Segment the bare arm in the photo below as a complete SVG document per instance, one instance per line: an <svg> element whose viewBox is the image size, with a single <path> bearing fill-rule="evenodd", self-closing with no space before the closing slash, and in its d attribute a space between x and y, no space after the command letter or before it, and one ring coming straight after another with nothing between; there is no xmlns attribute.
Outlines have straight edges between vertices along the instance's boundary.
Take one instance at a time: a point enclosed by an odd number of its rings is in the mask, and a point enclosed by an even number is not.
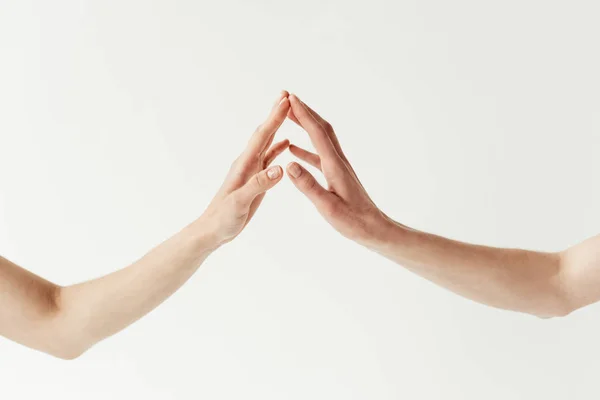
<svg viewBox="0 0 600 400"><path fill-rule="evenodd" d="M225 243L234 239L250 221L260 204L266 192L280 181L283 174L280 166L267 167L290 143L286 140L271 146L275 132L284 120L289 107L286 91L280 96L268 118L252 136L246 149L234 163L223 185L202 216L128 267L98 279L67 287L61 287L45 280L0 257L0 335L30 347L67 359L75 358L97 342L120 331L155 308L184 284L211 253Z"/></svg>
<svg viewBox="0 0 600 400"><path fill-rule="evenodd" d="M370 248L433 282L467 298L495 307L524 312L543 317L562 316L568 314L574 307L566 283L565 268L560 253L550 253L513 249L495 248L465 243L418 231L394 224L384 237L370 244Z"/></svg>
<svg viewBox="0 0 600 400"><path fill-rule="evenodd" d="M26 346L46 352L61 358L70 359L77 357L95 343L121 330L152 310L179 288L196 270L216 246L215 240L203 231L200 219L198 225L189 226L151 251L141 259L128 267L98 279L67 287L60 287L37 276L5 259L0 257L0 334Z"/></svg>
<svg viewBox="0 0 600 400"><path fill-rule="evenodd" d="M491 306L528 313L543 317L563 316L576 309L600 300L600 235L559 253L549 253L512 249L493 248L465 243L415 230L394 221L377 208L369 197L344 153L330 124L292 94L290 98L291 109L288 116L306 130L318 154L312 153L291 144L290 150L293 154L322 171L329 185L328 191L320 185L308 171L295 162L287 167L288 174L296 187L308 197L327 221L343 235L406 267L417 274L460 295Z"/></svg>

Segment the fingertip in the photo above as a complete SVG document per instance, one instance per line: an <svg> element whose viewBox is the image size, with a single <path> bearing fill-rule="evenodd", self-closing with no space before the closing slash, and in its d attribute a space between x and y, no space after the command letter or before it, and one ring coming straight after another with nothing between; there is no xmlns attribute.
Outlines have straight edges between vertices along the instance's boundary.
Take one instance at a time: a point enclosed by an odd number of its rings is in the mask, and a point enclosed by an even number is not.
<svg viewBox="0 0 600 400"><path fill-rule="evenodd" d="M289 139L284 139L274 144L271 148L271 150L276 150L279 154L282 150L283 151L288 148L289 148L290 143Z"/></svg>
<svg viewBox="0 0 600 400"><path fill-rule="evenodd" d="M299 105L306 106L306 105L298 96L294 94L290 94L289 98L295 102Z"/></svg>
<svg viewBox="0 0 600 400"><path fill-rule="evenodd" d="M288 97L283 97L279 103L280 108L281 107L286 107L284 106L289 105L289 101Z"/></svg>
<svg viewBox="0 0 600 400"><path fill-rule="evenodd" d="M293 178L299 178L302 173L302 169L299 164L295 162L292 162L287 165L287 174Z"/></svg>
<svg viewBox="0 0 600 400"><path fill-rule="evenodd" d="M299 147L295 145L290 143L290 145L288 147L289 151L293 153L294 155L295 153L299 148Z"/></svg>
<svg viewBox="0 0 600 400"><path fill-rule="evenodd" d="M306 115L306 109L301 100L295 94L291 94L289 97L290 105L291 106L290 110L294 116L295 117Z"/></svg>
<svg viewBox="0 0 600 400"><path fill-rule="evenodd" d="M269 168L266 173L268 178L273 181L279 180L282 177L283 173L282 167L278 165Z"/></svg>

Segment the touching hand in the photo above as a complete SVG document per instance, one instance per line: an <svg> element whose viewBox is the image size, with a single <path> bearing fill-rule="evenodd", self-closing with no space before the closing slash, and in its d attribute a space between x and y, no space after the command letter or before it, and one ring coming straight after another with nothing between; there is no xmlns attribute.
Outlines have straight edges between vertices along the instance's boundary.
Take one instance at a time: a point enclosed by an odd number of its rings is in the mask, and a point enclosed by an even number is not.
<svg viewBox="0 0 600 400"><path fill-rule="evenodd" d="M318 154L313 153L291 144L289 149L295 156L320 170L324 175L328 184L328 190L321 186L310 172L294 161L287 166L287 172L291 180L298 189L307 196L324 218L339 232L346 237L367 246L385 233L385 229L393 224L392 220L378 209L365 190L348 160L344 154L334 131L330 124L304 103L296 95L289 95L291 107L287 116L306 130Z"/></svg>
<svg viewBox="0 0 600 400"><path fill-rule="evenodd" d="M268 167L275 158L288 148L289 144L288 140L281 141L271 146L275 134L285 119L290 107L288 93L284 91L279 97L266 121L258 127L242 154L234 161L222 186L200 219L203 225L208 227L218 246L234 239L250 221L263 199L266 191L275 186L282 178L282 168L278 166Z"/></svg>

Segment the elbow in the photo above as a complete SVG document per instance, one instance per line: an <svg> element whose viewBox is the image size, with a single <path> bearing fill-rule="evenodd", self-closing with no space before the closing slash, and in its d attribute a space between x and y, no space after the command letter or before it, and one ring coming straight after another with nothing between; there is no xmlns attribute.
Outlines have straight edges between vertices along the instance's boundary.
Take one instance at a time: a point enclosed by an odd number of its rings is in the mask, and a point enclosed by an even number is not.
<svg viewBox="0 0 600 400"><path fill-rule="evenodd" d="M549 279L539 286L543 288L541 291L542 296L538 297L538 303L533 308L536 312L531 313L540 318L546 319L555 318L564 318L583 306L581 302L574 293L571 282L566 271L564 257L564 253L552 253L554 259L553 266L553 272Z"/></svg>
<svg viewBox="0 0 600 400"><path fill-rule="evenodd" d="M92 345L85 344L83 339L79 333L64 325L59 320L54 320L49 322L45 329L40 330L40 335L34 341L25 344L32 348L62 360L75 360L84 354Z"/></svg>
<svg viewBox="0 0 600 400"><path fill-rule="evenodd" d="M575 300L567 293L562 292L557 296L558 298L552 306L548 308L549 314L549 318L560 318L568 316L582 307L584 306Z"/></svg>
<svg viewBox="0 0 600 400"><path fill-rule="evenodd" d="M80 357L94 344L89 340L85 334L84 324L78 316L67 308L61 300L61 294L62 288L57 288L56 292L54 293L48 326L41 341L40 350L54 357L64 360L74 360Z"/></svg>
<svg viewBox="0 0 600 400"><path fill-rule="evenodd" d="M51 330L45 338L40 350L56 358L64 360L74 360L80 357L88 350L92 347L93 343L88 343L80 331L67 324L57 323Z"/></svg>
<svg viewBox="0 0 600 400"><path fill-rule="evenodd" d="M563 300L562 304L552 309L551 317L553 318L566 317L578 309L578 307L573 306L573 304L569 301Z"/></svg>
<svg viewBox="0 0 600 400"><path fill-rule="evenodd" d="M74 360L80 357L88 350L92 347L92 343L86 343L82 335L68 326L64 326L59 324L51 329L44 338L43 341L38 348L49 355L64 360Z"/></svg>
<svg viewBox="0 0 600 400"><path fill-rule="evenodd" d="M538 312L531 313L535 316L542 319L561 318L566 317L576 310L577 308L573 307L567 302L560 304L555 304L536 311Z"/></svg>
<svg viewBox="0 0 600 400"><path fill-rule="evenodd" d="M539 307L535 308L537 312L531 313L538 317L544 319L557 318L563 318L568 316L581 307L572 297L567 290L564 290L561 284L561 288L552 290L547 297L546 301L542 301Z"/></svg>
<svg viewBox="0 0 600 400"><path fill-rule="evenodd" d="M550 300L537 302L524 309L517 310L536 317L542 319L562 318L571 314L575 309L569 302L555 298Z"/></svg>
<svg viewBox="0 0 600 400"><path fill-rule="evenodd" d="M76 359L83 355L87 349L76 348L68 347L58 348L47 351L48 354L60 359L68 361L71 361Z"/></svg>

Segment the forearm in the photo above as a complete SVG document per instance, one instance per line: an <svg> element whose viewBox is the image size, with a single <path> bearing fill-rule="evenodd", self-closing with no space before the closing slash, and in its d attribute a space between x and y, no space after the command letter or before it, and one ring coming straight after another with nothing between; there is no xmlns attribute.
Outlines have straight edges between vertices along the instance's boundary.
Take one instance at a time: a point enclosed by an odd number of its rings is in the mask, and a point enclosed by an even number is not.
<svg viewBox="0 0 600 400"><path fill-rule="evenodd" d="M413 272L460 295L481 303L500 308L530 313L538 316L547 317L567 314L573 308L566 290L560 253L539 252L516 249L505 249L469 244L418 231L390 221L380 224L380 237L368 245L371 249L404 266Z"/></svg>
<svg viewBox="0 0 600 400"><path fill-rule="evenodd" d="M74 358L99 341L118 332L142 317L163 302L189 279L213 250L237 237L254 216L267 191L281 181L283 171L280 166L269 166L290 145L287 140L272 144L276 132L285 119L289 108L288 92L282 92L268 117L253 134L246 148L234 162L221 187L201 217L168 240L155 248L138 261L126 268L98 279L67 287L60 287L0 257L0 335L30 347L64 358Z"/></svg>
<svg viewBox="0 0 600 400"><path fill-rule="evenodd" d="M324 188L309 171L296 163L288 165L288 174L293 183L313 204L324 218L342 235L387 257L435 283L470 299L496 307L544 316L565 315L576 309L600 300L600 235L559 253L549 253L512 249L495 248L469 244L418 231L396 223L383 214L369 196L345 154L331 125L296 96L290 96L291 108L289 117L306 130L317 154L290 144L290 151L297 157L323 172L329 188Z"/></svg>
<svg viewBox="0 0 600 400"><path fill-rule="evenodd" d="M293 162L288 168L288 173L295 186L308 197L326 220L341 234L405 266L416 273L463 296L492 306L531 313L542 316L561 315L569 311L569 305L562 287L561 258L558 254L534 252L512 249L499 249L463 243L414 230L394 222L382 213L369 196L345 154L331 125L295 96L291 96L292 118L306 130L318 154L293 146L289 149L294 155L322 171L328 183L328 190L321 186L310 172Z"/></svg>
<svg viewBox="0 0 600 400"><path fill-rule="evenodd" d="M66 357L76 356L97 342L118 332L134 322L158 306L189 279L217 245L202 220L198 220L152 250L139 260L128 267L98 279L60 289L56 300L58 311L54 324L60 333L56 337L67 340L69 343L57 343L62 352L67 352Z"/></svg>

